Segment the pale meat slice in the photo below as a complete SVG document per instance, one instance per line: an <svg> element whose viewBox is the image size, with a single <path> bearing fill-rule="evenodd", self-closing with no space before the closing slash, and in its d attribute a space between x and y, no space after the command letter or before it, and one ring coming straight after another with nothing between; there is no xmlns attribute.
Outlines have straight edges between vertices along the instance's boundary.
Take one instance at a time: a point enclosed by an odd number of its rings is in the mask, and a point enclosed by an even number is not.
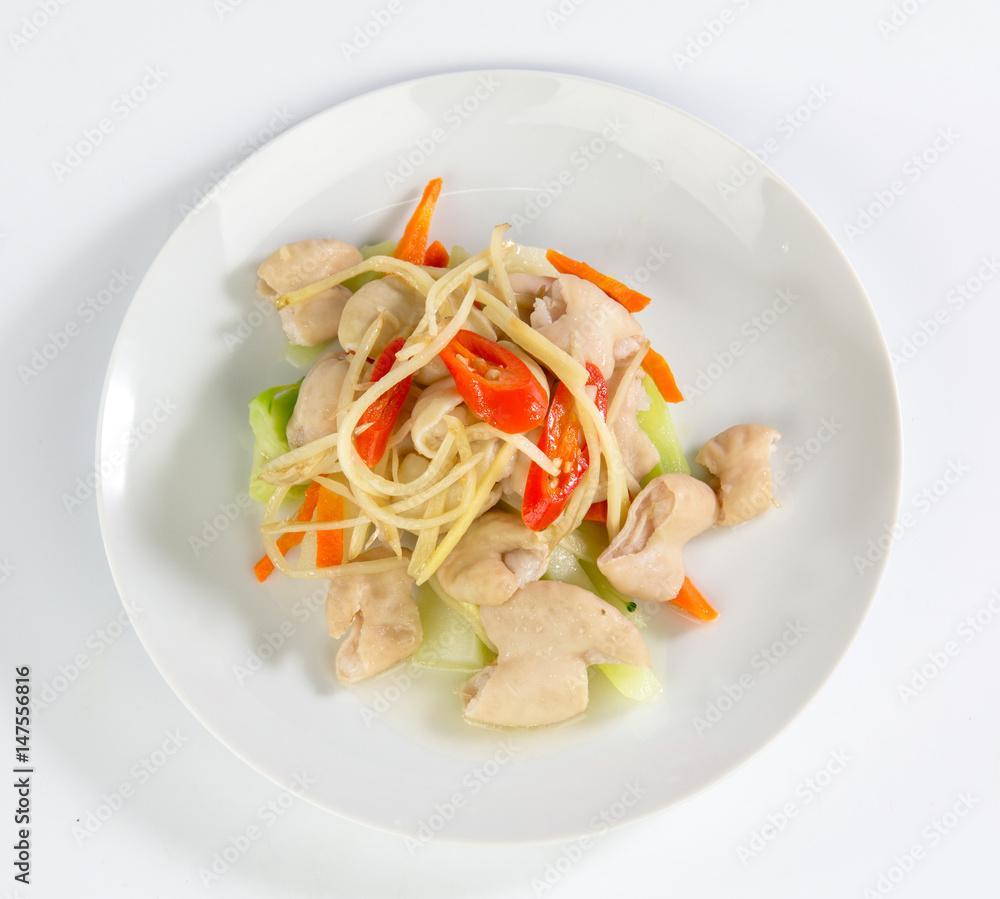
<svg viewBox="0 0 1000 899"><path fill-rule="evenodd" d="M634 316L595 285L576 276L563 274L554 281L548 293L539 296L530 317L531 326L582 364L590 362L597 366L606 380L610 378L617 362L632 356L642 344L642 330Z"/></svg>
<svg viewBox="0 0 1000 899"><path fill-rule="evenodd" d="M295 406L286 428L286 436L291 449L336 432L336 413L338 409L341 389L348 372L350 363L344 353L328 352L309 371L301 384Z"/></svg>
<svg viewBox="0 0 1000 899"><path fill-rule="evenodd" d="M536 298L548 292L556 279L554 277L535 275L524 273L510 273L509 280L514 295Z"/></svg>
<svg viewBox="0 0 1000 899"><path fill-rule="evenodd" d="M550 292L555 277L534 275L514 272L509 275L509 281L517 304L519 316L527 320L533 310L536 299Z"/></svg>
<svg viewBox="0 0 1000 899"><path fill-rule="evenodd" d="M333 578L327 595L326 614L329 633L334 638L342 636L350 629L338 650L335 662L336 675L341 682L354 683L388 670L412 654L421 644L422 630L418 607L412 595L413 580L403 567L373 574L341 575ZM363 555L360 560L388 558L393 554L387 549L377 549Z"/></svg>
<svg viewBox="0 0 1000 899"><path fill-rule="evenodd" d="M384 313L383 326L375 343L369 352L371 358L376 358L385 346L397 337L406 337L410 335L424 314L425 302L423 295L400 278L389 276L370 281L361 286L350 298L345 305L338 332L339 341L346 351L356 351L368 329L380 313Z"/></svg>
<svg viewBox="0 0 1000 899"><path fill-rule="evenodd" d="M625 466L637 481L641 481L660 461L659 453L639 424L637 418L637 412L648 410L650 403L650 398L643 386L644 375L638 371L633 377L630 384L626 387L625 401L611 425L611 430L621 451ZM620 387L626 368L620 367L615 372L608 384L609 395L613 396Z"/></svg>
<svg viewBox="0 0 1000 899"><path fill-rule="evenodd" d="M685 578L682 557L682 546L690 539L706 530L715 522L718 511L718 501L712 487L688 475L671 473L655 477L636 497L629 509L624 526L597 560L598 568L618 590L634 598L663 602L675 599Z"/></svg>
<svg viewBox="0 0 1000 899"><path fill-rule="evenodd" d="M428 458L433 458L449 431L449 425L444 415L452 415L464 424L468 425L471 415L456 387L454 379L448 376L433 383L425 389L417 400L412 410L410 434L415 450Z"/></svg>
<svg viewBox="0 0 1000 899"><path fill-rule="evenodd" d="M481 620L486 633L498 650L497 660L462 685L460 693L466 718L477 723L521 727L546 725L566 720L583 712L589 704L587 666L604 663L650 667L649 653L636 627L625 616L588 590L554 581L537 581L519 590L503 605L481 607Z"/></svg>
<svg viewBox="0 0 1000 899"><path fill-rule="evenodd" d="M518 515L492 510L481 516L472 524L437 570L436 575L443 590L457 600L484 606L504 603L519 589L540 578L547 568L549 550L538 534L527 527Z"/></svg>
<svg viewBox="0 0 1000 899"><path fill-rule="evenodd" d="M302 288L360 263L363 257L358 249L342 241L331 239L305 239L281 246L258 267L258 294L271 299ZM304 302L282 308L279 314L283 330L291 343L296 345L313 346L336 338L342 312L351 294L347 288L337 285Z"/></svg>
<svg viewBox="0 0 1000 899"><path fill-rule="evenodd" d="M718 480L717 490L721 506L717 524L728 526L745 522L757 516L770 507L773 495L773 481L769 458L781 436L779 432L770 427L754 424L740 424L727 429L707 442L697 455L696 461L710 471Z"/></svg>

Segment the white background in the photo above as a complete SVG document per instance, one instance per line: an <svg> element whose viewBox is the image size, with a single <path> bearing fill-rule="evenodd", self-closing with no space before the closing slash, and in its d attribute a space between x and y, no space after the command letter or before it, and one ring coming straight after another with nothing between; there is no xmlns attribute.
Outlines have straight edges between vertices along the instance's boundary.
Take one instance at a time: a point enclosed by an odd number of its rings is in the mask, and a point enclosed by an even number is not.
<svg viewBox="0 0 1000 899"><path fill-rule="evenodd" d="M0 381L3 393L0 673L12 687L15 665L31 665L35 695L47 686L53 699L32 720L32 883L13 881L14 790L1 789L0 891L21 897L216 896L565 896L910 897L995 895L1000 732L994 691L1000 669L995 510L997 278L985 281L1000 254L997 6L973 0L809 4L778 0L652 4L562 1L343 3L185 0L140 3L8 1L0 14L0 270ZM667 814L599 836L590 847L451 848L434 842L412 855L399 837L364 829L296 800L220 878L206 878L214 859L282 793L216 742L169 691L126 623L104 554L93 495L68 509L64 497L92 472L100 391L113 341L134 289L188 205L274 131L369 90L423 75L472 68L545 68L610 81L680 106L753 149L770 146L767 162L805 199L841 244L869 293L896 363L905 442L902 511L911 513L865 625L840 667L804 713L760 755L715 788ZM53 166L104 117L112 126L89 156L66 171ZM79 828L123 782L134 790L97 831L82 838ZM348 47L376 10L386 24L367 46ZM78 308L113 280L113 300L91 313ZM174 752L148 776L141 765L165 744ZM130 109L116 100L145 80L145 96ZM65 344L41 367L31 361L48 343Z"/></svg>

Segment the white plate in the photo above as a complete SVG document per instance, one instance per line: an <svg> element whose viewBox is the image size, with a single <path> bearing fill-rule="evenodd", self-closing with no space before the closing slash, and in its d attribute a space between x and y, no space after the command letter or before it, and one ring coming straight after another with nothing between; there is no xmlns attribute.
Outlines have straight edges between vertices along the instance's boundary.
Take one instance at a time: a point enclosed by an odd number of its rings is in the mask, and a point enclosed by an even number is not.
<svg viewBox="0 0 1000 899"><path fill-rule="evenodd" d="M577 837L610 820L634 820L682 801L734 771L789 723L828 677L862 621L884 567L884 547L898 508L901 454L898 406L887 351L863 290L828 232L792 192L744 149L685 113L624 89L565 75L504 71L431 77L377 91L315 116L255 154L171 237L141 285L121 329L107 376L97 450L104 465L100 517L112 570L139 637L165 678L200 720L247 762L286 787L300 777L307 800L354 820L426 840L509 842ZM272 578L261 587L252 576L260 514L244 498L251 446L245 403L262 389L300 376L281 357L280 325L255 305L255 268L277 245L307 236L336 236L358 244L398 235L427 179L445 178L432 236L476 250L486 245L493 224L510 221L512 238L582 258L655 297L640 319L688 394L674 414L690 458L706 438L739 421L765 422L785 435L774 458L781 507L736 530L716 530L688 546L688 571L722 613L712 625L691 623L670 608L654 610L647 635L664 694L649 705L632 705L595 675L587 714L561 727L509 734L466 725L453 689L463 676L403 668L357 688L340 686L330 670L335 643L326 636L321 586Z"/></svg>

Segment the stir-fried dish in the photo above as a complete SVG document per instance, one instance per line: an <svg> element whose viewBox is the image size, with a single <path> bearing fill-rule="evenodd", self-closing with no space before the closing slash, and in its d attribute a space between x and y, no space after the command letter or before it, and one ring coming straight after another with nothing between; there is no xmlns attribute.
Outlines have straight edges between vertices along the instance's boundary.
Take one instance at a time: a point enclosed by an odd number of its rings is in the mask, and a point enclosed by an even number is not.
<svg viewBox="0 0 1000 899"><path fill-rule="evenodd" d="M635 315L650 299L566 255L505 241L506 224L495 227L486 248L474 255L427 241L441 180L428 185L399 242L359 248L335 239L308 239L282 246L260 265L258 291L274 301L290 346L316 348L317 358L301 382L267 389L249 404L256 442L250 494L266 505L261 530L266 554L254 568L261 582L275 569L292 578L329 579L326 614L330 636L342 639L336 657L336 676L349 684L383 673L404 661L473 672L458 690L466 720L484 724L533 727L572 718L588 705L588 667L597 665L624 695L641 700L660 691L642 634L641 602L668 603L704 621L717 615L684 573L682 547L709 527L741 524L773 504L769 456L780 434L768 427L741 423L705 442L696 459L709 473L705 481L692 477L667 406L683 399L665 360L651 347Z"/></svg>

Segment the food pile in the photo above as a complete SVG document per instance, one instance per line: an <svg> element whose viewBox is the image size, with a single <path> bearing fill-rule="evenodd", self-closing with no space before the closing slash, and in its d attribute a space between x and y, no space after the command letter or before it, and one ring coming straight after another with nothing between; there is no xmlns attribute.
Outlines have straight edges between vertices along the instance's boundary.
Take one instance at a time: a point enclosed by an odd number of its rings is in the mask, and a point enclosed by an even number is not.
<svg viewBox="0 0 1000 899"><path fill-rule="evenodd" d="M642 635L640 601L670 603L703 620L717 614L685 576L680 552L686 541L714 525L738 525L772 504L769 456L780 434L762 425L740 424L709 440L697 455L712 483L692 478L667 406L683 400L665 360L651 347L635 315L651 300L617 281L563 255L506 241L506 224L495 227L487 247L474 255L427 241L442 181L431 181L399 241L359 249L336 239L305 239L281 247L260 265L258 291L273 300L290 345L319 354L302 381L265 390L249 404L256 441L250 495L266 505L261 530L266 554L254 568L261 582L276 568L291 578L330 579L326 617L331 637L342 637L335 664L337 678L350 684L388 670L403 661L473 671L458 691L466 719L485 724L528 727L561 721L583 712L588 702L588 666L597 665L625 695L641 700L659 691Z"/></svg>

